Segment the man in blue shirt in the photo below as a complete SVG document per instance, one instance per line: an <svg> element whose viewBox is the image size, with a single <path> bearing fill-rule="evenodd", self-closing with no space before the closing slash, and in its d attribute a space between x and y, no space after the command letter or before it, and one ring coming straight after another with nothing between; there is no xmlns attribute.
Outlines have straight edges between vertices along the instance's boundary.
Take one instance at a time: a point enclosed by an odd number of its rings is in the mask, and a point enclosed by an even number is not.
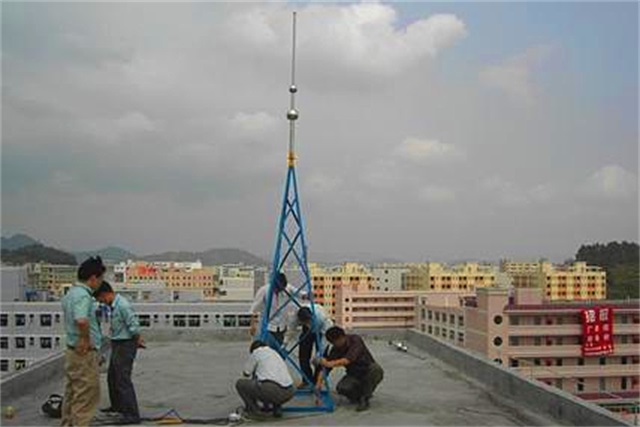
<svg viewBox="0 0 640 427"><path fill-rule="evenodd" d="M78 282L73 285L61 301L64 315L64 326L66 337L65 368L65 393L63 402L61 426L87 426L95 414L100 398L99 369L99 353L102 337L95 311L96 305L92 294L102 283L104 273L106 269L99 257L91 257L83 262L80 266L77 273Z"/></svg>
<svg viewBox="0 0 640 427"><path fill-rule="evenodd" d="M108 384L111 406L101 411L106 412L119 412L123 417L119 424L127 423L136 424L140 422L140 415L135 391L131 378L132 371L138 348L144 348L144 342L141 335L139 322L131 304L127 299L120 295L116 294L108 282L104 281L95 293L96 298L102 303L111 307L111 354L108 371Z"/></svg>

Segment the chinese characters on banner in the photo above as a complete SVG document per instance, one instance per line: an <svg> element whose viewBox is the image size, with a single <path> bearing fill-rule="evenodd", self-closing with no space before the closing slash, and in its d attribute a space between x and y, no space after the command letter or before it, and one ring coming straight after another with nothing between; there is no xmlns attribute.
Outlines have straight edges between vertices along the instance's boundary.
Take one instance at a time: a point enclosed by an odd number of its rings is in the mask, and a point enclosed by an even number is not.
<svg viewBox="0 0 640 427"><path fill-rule="evenodd" d="M582 346L582 355L585 356L605 355L613 353L613 310L609 307L595 307L581 310L581 315L583 327Z"/></svg>

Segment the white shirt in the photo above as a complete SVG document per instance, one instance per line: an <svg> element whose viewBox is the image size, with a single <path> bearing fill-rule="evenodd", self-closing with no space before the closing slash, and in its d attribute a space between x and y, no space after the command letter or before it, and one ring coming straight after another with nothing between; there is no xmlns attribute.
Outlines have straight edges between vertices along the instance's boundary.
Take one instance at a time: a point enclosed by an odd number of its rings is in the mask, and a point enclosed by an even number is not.
<svg viewBox="0 0 640 427"><path fill-rule="evenodd" d="M245 365L244 372L245 376L255 377L259 381L269 380L275 382L284 387L288 387L293 385L293 380L288 370L285 362L277 352L269 347L264 346L258 348L253 351Z"/></svg>
<svg viewBox="0 0 640 427"><path fill-rule="evenodd" d="M272 297L272 304L270 316L271 319L268 324L268 330L273 332L284 331L287 327L290 309L296 305L292 302L288 304L287 303L291 299L284 291L279 293L274 293ZM266 304L268 285L264 285L263 287L259 288L255 295L253 303L251 307L251 313L260 313L262 317ZM287 305L274 316L275 312L287 304ZM287 291L291 292L288 286Z"/></svg>

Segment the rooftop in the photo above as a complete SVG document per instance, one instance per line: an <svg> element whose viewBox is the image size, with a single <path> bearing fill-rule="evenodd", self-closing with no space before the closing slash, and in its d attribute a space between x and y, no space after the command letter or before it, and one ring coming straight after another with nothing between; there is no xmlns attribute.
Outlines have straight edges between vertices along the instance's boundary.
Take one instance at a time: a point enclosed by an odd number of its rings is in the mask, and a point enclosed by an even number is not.
<svg viewBox="0 0 640 427"><path fill-rule="evenodd" d="M369 411L362 413L355 412L355 408L336 396L336 410L332 413L285 413L284 417L271 423L285 426L292 425L487 425L551 425L568 424L567 420L547 414L542 410L535 413L528 407L502 397L470 378L454 366L446 363L409 342L407 353L399 352L387 342L390 337L369 337L367 342L374 356L385 370L385 377L375 394ZM236 337L218 337L201 334L194 336L150 337L147 349L140 352L134 371L134 381L143 417L157 417L174 408L183 418L206 419L225 417L242 404L234 387L248 353L249 340ZM63 381L59 373L25 391L20 397L3 394L3 406L12 405L16 411L14 419L3 419L3 425L58 425L59 420L48 419L41 414L40 407L51 393L63 394ZM105 374L102 375L102 407L108 406ZM333 370L333 382L343 374L343 370ZM62 366L59 362L55 371L60 371ZM403 338L402 332L396 338Z"/></svg>

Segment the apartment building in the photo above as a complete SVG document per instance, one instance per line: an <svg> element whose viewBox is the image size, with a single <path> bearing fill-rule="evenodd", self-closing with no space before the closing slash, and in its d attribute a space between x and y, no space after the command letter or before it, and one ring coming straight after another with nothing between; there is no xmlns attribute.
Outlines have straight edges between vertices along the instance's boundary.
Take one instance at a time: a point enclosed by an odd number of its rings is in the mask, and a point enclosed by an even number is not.
<svg viewBox="0 0 640 427"><path fill-rule="evenodd" d="M336 289L335 323L345 329L364 328L414 328L416 323L416 312L417 292L393 291L361 291L355 290L348 286L341 286Z"/></svg>
<svg viewBox="0 0 640 427"><path fill-rule="evenodd" d="M549 301L577 301L600 300L606 299L606 273L602 268L595 266L589 266L584 262L575 262L570 265L554 265L548 262L524 262L502 261L500 267L501 271L509 274L516 288L540 288L544 290L544 298Z"/></svg>
<svg viewBox="0 0 640 427"><path fill-rule="evenodd" d="M543 300L543 290L539 288L519 289L510 297L508 291L503 289L478 289L476 298L467 300L464 307L465 347L485 355L495 361L516 369L525 376L533 378L610 408L615 406L638 402L640 395L638 382L640 375L640 307L637 301L607 301L554 303ZM585 333L584 310L597 310L603 307L611 311L610 336L601 335L611 340L614 349L591 355L585 351L585 344L593 339Z"/></svg>
<svg viewBox="0 0 640 427"><path fill-rule="evenodd" d="M418 317L416 328L422 332L432 336L437 337L450 343L461 347L465 347L465 312L464 307L465 301L475 297L475 293L465 293L467 294L438 292L418 296Z"/></svg>
<svg viewBox="0 0 640 427"><path fill-rule="evenodd" d="M78 266L74 265L59 265L40 262L36 263L27 264L27 286L30 290L47 296L41 299L52 298L57 299L61 296L64 285L70 285L77 281L77 270Z"/></svg>
<svg viewBox="0 0 640 427"><path fill-rule="evenodd" d="M26 300L27 294L28 279L26 266L8 266L2 265L0 268L0 300L3 302L7 302L22 301Z"/></svg>
<svg viewBox="0 0 640 427"><path fill-rule="evenodd" d="M395 292L404 290L403 286L404 276L410 269L407 264L379 264L371 267L371 271L373 278L373 283L375 291L388 291Z"/></svg>
<svg viewBox="0 0 640 427"><path fill-rule="evenodd" d="M63 350L65 346L62 309L60 302L31 302L29 303L3 303L0 315L0 372L2 376L25 368L37 361ZM250 303L179 303L134 303L134 308L138 315L142 330L156 331L171 330L198 330L221 331L229 329L248 328L251 316L249 313ZM105 323L102 330L107 333L108 327Z"/></svg>
<svg viewBox="0 0 640 427"><path fill-rule="evenodd" d="M337 290L346 287L355 292L366 292L374 290L374 279L371 271L361 264L353 263L346 263L336 267L323 267L317 264L309 264L309 269L312 280L314 297L315 302L323 305L329 314L333 317L336 315L336 296Z"/></svg>
<svg viewBox="0 0 640 427"><path fill-rule="evenodd" d="M472 291L477 288L496 286L501 281L499 271L493 266L483 265L476 263L464 263L450 267L440 263L430 262L429 263L415 264L410 267L410 271L404 274L405 282L404 290L411 290L450 291L459 291L463 292Z"/></svg>

